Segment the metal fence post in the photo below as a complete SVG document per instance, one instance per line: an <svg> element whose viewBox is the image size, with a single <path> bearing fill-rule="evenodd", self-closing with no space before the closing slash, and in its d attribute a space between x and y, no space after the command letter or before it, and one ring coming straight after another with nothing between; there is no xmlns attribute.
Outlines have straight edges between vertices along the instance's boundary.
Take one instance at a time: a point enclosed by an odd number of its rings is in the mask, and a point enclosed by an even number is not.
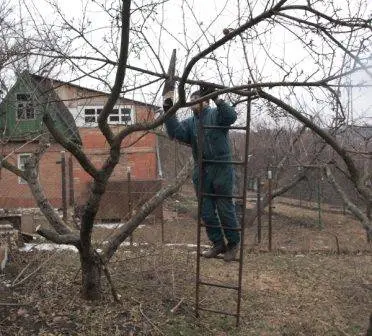
<svg viewBox="0 0 372 336"><path fill-rule="evenodd" d="M132 209L131 190L131 169L129 165L127 168L127 184L128 202L128 219L131 217ZM131 234L129 238L130 238L130 244L132 247L133 243L133 234Z"/></svg>
<svg viewBox="0 0 372 336"><path fill-rule="evenodd" d="M270 252L272 249L272 171L270 170L268 170L268 196L269 200L268 217L268 246Z"/></svg>
<svg viewBox="0 0 372 336"><path fill-rule="evenodd" d="M69 171L69 206L73 207L75 203L74 192L74 182L73 169L73 165L72 154L71 156L70 154L68 163Z"/></svg>
<svg viewBox="0 0 372 336"><path fill-rule="evenodd" d="M66 164L65 151L61 151L61 174L62 194L62 202L63 220L66 221L67 219L67 196L66 177Z"/></svg>
<svg viewBox="0 0 372 336"><path fill-rule="evenodd" d="M261 217L261 181L260 177L257 177L257 235L258 243L261 243L261 238L262 234L261 232L262 228Z"/></svg>

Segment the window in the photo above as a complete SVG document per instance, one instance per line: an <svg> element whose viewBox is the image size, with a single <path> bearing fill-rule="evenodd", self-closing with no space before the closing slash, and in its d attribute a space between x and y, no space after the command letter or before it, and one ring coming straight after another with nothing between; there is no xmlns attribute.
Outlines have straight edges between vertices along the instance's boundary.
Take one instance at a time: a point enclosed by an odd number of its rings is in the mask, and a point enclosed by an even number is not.
<svg viewBox="0 0 372 336"><path fill-rule="evenodd" d="M119 123L119 109L115 108L117 109L113 109L112 113L110 113L108 120L110 122L115 123Z"/></svg>
<svg viewBox="0 0 372 336"><path fill-rule="evenodd" d="M25 164L27 161L30 156L31 158L31 153L23 153L18 155L18 168L21 170L25 170ZM23 179L20 176L18 179L18 183L21 184L26 184L27 182Z"/></svg>
<svg viewBox="0 0 372 336"><path fill-rule="evenodd" d="M26 120L35 119L35 113L34 108L31 97L31 94L25 93L20 93L16 95L17 103L17 120Z"/></svg>
<svg viewBox="0 0 372 336"><path fill-rule="evenodd" d="M96 117L96 110L94 109L85 109L85 122L91 123L92 122L97 122Z"/></svg>
<svg viewBox="0 0 372 336"><path fill-rule="evenodd" d="M113 124L130 124L132 121L132 108L130 107L117 107L113 109L112 113L109 114L108 119L108 123ZM84 117L85 123L97 123L99 114L102 112L102 108L89 107L84 109Z"/></svg>
<svg viewBox="0 0 372 336"><path fill-rule="evenodd" d="M131 109L129 108L121 108L121 122L127 124L131 122Z"/></svg>

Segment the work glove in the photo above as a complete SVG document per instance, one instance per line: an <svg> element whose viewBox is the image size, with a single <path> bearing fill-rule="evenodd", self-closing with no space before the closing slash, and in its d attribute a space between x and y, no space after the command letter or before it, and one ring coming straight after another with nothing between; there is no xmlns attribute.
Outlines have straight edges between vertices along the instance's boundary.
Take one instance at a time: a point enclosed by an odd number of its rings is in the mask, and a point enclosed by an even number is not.
<svg viewBox="0 0 372 336"><path fill-rule="evenodd" d="M202 97L212 93L216 91L216 89L210 86L200 86L200 96ZM214 96L216 97L211 98L215 101L218 99L218 96Z"/></svg>
<svg viewBox="0 0 372 336"><path fill-rule="evenodd" d="M163 108L164 112L167 112L173 105L173 100L170 98L166 98L165 100L164 98L163 104Z"/></svg>

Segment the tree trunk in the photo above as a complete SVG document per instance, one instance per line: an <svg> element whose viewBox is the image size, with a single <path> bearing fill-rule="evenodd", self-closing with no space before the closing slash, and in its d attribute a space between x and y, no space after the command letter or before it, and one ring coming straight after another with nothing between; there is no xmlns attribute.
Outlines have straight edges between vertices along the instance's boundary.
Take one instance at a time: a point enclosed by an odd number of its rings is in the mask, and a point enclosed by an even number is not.
<svg viewBox="0 0 372 336"><path fill-rule="evenodd" d="M95 250L90 250L89 253L84 251L80 252L81 267L82 273L82 295L84 299L91 300L95 300L100 299L101 295L101 270L102 272L101 262L99 256L93 251Z"/></svg>

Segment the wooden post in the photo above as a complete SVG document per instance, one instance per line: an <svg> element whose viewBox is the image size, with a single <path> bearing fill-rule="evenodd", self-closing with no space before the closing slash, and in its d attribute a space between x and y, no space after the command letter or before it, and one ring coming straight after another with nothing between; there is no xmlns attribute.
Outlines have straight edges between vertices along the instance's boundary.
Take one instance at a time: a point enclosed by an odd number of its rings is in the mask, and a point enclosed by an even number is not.
<svg viewBox="0 0 372 336"><path fill-rule="evenodd" d="M162 215L161 222L161 243L163 244L165 243L164 232L164 218Z"/></svg>
<svg viewBox="0 0 372 336"><path fill-rule="evenodd" d="M268 220L268 246L270 252L272 249L272 171L270 170L268 170L268 199L269 203Z"/></svg>
<svg viewBox="0 0 372 336"><path fill-rule="evenodd" d="M66 221L67 219L67 195L66 176L66 164L65 151L61 151L61 174L62 194L62 202L63 220Z"/></svg>
<svg viewBox="0 0 372 336"><path fill-rule="evenodd" d="M74 207L75 203L74 194L74 182L73 169L73 165L72 154L71 156L70 154L68 163L69 169L69 205L70 207Z"/></svg>
<svg viewBox="0 0 372 336"><path fill-rule="evenodd" d="M132 208L131 191L131 169L128 165L127 170L127 184L128 202L128 215L129 215L128 219L131 217L132 213ZM132 247L133 243L133 234L131 234L130 237L130 244Z"/></svg>
<svg viewBox="0 0 372 336"><path fill-rule="evenodd" d="M174 141L174 177L176 180L177 176L177 164L178 150L177 141Z"/></svg>
<svg viewBox="0 0 372 336"><path fill-rule="evenodd" d="M318 225L319 229L322 229L323 227L321 212L321 173L320 168L318 172L317 190L317 194L318 212Z"/></svg>
<svg viewBox="0 0 372 336"><path fill-rule="evenodd" d="M262 235L261 231L262 227L261 218L261 181L260 177L257 177L257 233L258 243L261 243L261 235Z"/></svg>

